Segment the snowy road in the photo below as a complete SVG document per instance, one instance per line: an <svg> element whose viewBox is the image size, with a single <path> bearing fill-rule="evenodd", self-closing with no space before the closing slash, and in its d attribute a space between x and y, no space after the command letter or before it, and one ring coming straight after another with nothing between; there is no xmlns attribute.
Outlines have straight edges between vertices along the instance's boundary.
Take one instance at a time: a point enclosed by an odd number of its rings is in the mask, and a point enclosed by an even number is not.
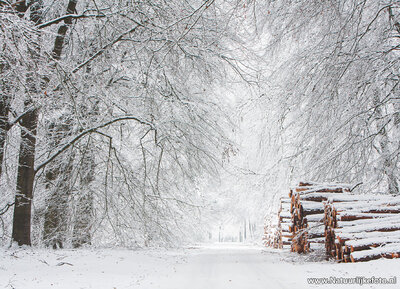
<svg viewBox="0 0 400 289"><path fill-rule="evenodd" d="M152 288L210 288L294 288L290 285L295 285L295 281L289 283L287 279L285 287L279 278L282 274L276 277L274 268L279 261L279 256L271 253L268 254L262 253L262 248L239 245L226 245L208 246L189 250L192 251L186 255L182 263L177 264L173 274L163 275L159 280L159 284L145 284L148 285L156 285Z"/></svg>
<svg viewBox="0 0 400 289"><path fill-rule="evenodd" d="M259 247L236 244L220 244L194 247L178 250L141 250L135 251L123 249L109 249L63 250L53 251L34 249L0 249L0 288L100 288L177 289L241 289L308 288L400 288L399 284L393 285L313 285L307 284L307 278L326 277L344 277L371 276L388 278L396 276L399 281L400 260L380 260L359 264L339 264L328 262L320 262L310 261L310 258L276 250L267 250Z"/></svg>
<svg viewBox="0 0 400 289"><path fill-rule="evenodd" d="M277 273L276 269L281 261L281 256L276 252L263 252L259 247L249 247L237 245L239 246L219 246L200 249L198 254L190 257L191 266L183 268L181 277L191 275L195 285L193 288L244 288L245 283L247 288L296 288L294 286L298 280L291 280L287 278L281 279L283 274L285 277L290 271ZM286 264L286 271L291 265L292 264ZM184 288L192 288L190 287L181 287Z"/></svg>

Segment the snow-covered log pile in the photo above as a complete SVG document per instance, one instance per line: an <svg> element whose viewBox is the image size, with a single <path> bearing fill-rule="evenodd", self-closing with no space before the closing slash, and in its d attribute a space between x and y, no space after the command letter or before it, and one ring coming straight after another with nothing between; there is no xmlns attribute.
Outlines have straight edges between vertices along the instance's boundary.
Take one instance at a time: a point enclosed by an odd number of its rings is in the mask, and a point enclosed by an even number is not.
<svg viewBox="0 0 400 289"><path fill-rule="evenodd" d="M331 195L339 193L348 192L350 186L341 184L325 184L306 182L300 182L299 185L291 189L288 197L281 197L279 208L276 213L269 214L265 221L263 242L267 247L292 249L290 251L301 253L310 251L311 246L321 246L324 242L324 203Z"/></svg>
<svg viewBox="0 0 400 289"><path fill-rule="evenodd" d="M272 214L265 219L264 230L263 242L266 247L279 248L278 242L279 234L279 224L278 219L275 214Z"/></svg>
<svg viewBox="0 0 400 289"><path fill-rule="evenodd" d="M288 249L291 247L291 243L292 241L293 235L290 230L291 222L291 215L290 211L291 201L289 198L281 198L281 205L279 213L279 234L278 236L279 248Z"/></svg>
<svg viewBox="0 0 400 289"><path fill-rule="evenodd" d="M341 194L350 190L350 186L342 184L324 184L300 182L298 186L290 190L289 196L291 200L290 210L291 216L291 223L289 227L289 231L293 236L291 244L291 252L304 253L309 252L312 245L323 244L325 240L324 235L323 221L324 219L324 201L326 201L333 195Z"/></svg>
<svg viewBox="0 0 400 289"><path fill-rule="evenodd" d="M325 246L327 255L335 258L340 262L354 262L367 261L382 258L398 258L400 254L400 196L382 195L358 195L342 194L330 198L325 204L324 220L325 228Z"/></svg>
<svg viewBox="0 0 400 289"><path fill-rule="evenodd" d="M269 214L265 221L263 242L265 246L269 247L278 248L290 248L291 244L292 235L289 230L291 222L290 205L290 198L280 198L280 205L277 214Z"/></svg>

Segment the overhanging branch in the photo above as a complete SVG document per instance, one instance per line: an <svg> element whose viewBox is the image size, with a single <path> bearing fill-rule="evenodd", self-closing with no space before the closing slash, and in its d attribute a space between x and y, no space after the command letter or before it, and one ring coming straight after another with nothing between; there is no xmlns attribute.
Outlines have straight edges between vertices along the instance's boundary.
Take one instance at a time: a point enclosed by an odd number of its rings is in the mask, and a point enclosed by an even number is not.
<svg viewBox="0 0 400 289"><path fill-rule="evenodd" d="M75 143L88 134L95 132L99 129L106 127L112 124L117 122L129 120L133 120L140 123L141 124L149 126L150 128L154 130L155 128L152 123L145 121L139 119L139 118L132 116L122 116L120 117L119 117L99 125L83 131L68 142L46 160L39 165L38 166L35 170L35 176L37 172L38 172L55 159Z"/></svg>
<svg viewBox="0 0 400 289"><path fill-rule="evenodd" d="M86 60L81 63L75 68L72 71L72 73L75 73L102 54L108 49L115 45L118 42L122 40L127 35L135 31L138 27L143 26L143 25L137 22L136 21L136 26L126 31L121 34L115 39L105 45L99 50Z"/></svg>
<svg viewBox="0 0 400 289"><path fill-rule="evenodd" d="M68 14L51 20L37 26L37 28L41 29L52 25L55 24L59 23L59 22L68 20L84 18L102 18L107 16L104 14L88 14L82 13L84 14Z"/></svg>
<svg viewBox="0 0 400 289"><path fill-rule="evenodd" d="M5 207L0 210L0 216L6 213L10 207L14 206L15 202L11 203L8 203Z"/></svg>

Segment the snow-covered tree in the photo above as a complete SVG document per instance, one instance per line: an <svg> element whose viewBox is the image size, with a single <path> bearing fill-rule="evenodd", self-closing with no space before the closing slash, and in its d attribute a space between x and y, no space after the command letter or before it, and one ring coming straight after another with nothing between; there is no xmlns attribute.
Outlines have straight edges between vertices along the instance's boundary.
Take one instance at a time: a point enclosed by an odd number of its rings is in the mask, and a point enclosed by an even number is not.
<svg viewBox="0 0 400 289"><path fill-rule="evenodd" d="M399 87L399 53L399 1L344 0L340 1L252 1L255 13L255 33L262 44L262 49L256 52L265 59L264 66L270 68L272 72L268 74L263 95L257 99L256 105L264 108L261 139L270 143L260 149L264 156L263 161L275 165L270 171L282 171L291 179L311 179L323 181L365 182L364 190L380 190L395 194L399 194Z"/></svg>
<svg viewBox="0 0 400 289"><path fill-rule="evenodd" d="M17 184L14 209L13 240L21 244L30 244L32 200L34 201L33 229L34 243L42 242L54 247L89 245L94 239L100 242L147 245L153 242L167 242L193 224L185 220L202 205L196 186L197 177L206 174L217 174L222 151L227 140L223 129L229 127L225 102L216 86L224 83L227 66L235 67L232 51L234 41L230 40L237 22L230 26L230 19L242 6L234 1L216 3L212 1L61 1L35 1L1 2L0 21L12 27L11 32L4 33L0 44L6 51L1 69L3 102L10 105L10 110L15 112L16 131L9 134L9 144L20 143L18 167L13 166L13 159L6 159L2 165L13 170ZM9 182L2 182L2 187L8 187L1 199L11 201ZM9 151L18 151L18 147L10 146ZM25 30L15 29L21 22ZM4 120L12 113L5 112Z"/></svg>

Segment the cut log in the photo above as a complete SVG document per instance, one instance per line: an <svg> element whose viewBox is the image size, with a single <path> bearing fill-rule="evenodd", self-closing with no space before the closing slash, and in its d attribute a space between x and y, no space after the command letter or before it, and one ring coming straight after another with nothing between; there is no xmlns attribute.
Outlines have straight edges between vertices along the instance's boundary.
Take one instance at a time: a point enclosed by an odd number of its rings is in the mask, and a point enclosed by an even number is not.
<svg viewBox="0 0 400 289"><path fill-rule="evenodd" d="M282 197L281 200L281 204L290 204L291 202L291 198L286 197Z"/></svg>
<svg viewBox="0 0 400 289"><path fill-rule="evenodd" d="M374 248L367 250L355 252L352 252L350 256L352 262L360 262L378 259L381 258L396 258L400 253L400 243L394 243L392 244L388 244L382 247Z"/></svg>
<svg viewBox="0 0 400 289"><path fill-rule="evenodd" d="M308 234L308 238L309 240L317 238L323 238L325 236L324 232L320 233L319 232L313 233L314 232L309 232Z"/></svg>
<svg viewBox="0 0 400 289"><path fill-rule="evenodd" d="M290 212L289 212L284 211L280 212L280 218L285 218L290 219L292 217L290 213Z"/></svg>
<svg viewBox="0 0 400 289"><path fill-rule="evenodd" d="M391 214L387 215L382 215L381 218L363 219L356 220L350 221L337 221L337 228L344 228L348 227L357 226L367 225L371 226L374 224L389 224L394 223L396 222L400 224L400 215L398 214Z"/></svg>
<svg viewBox="0 0 400 289"><path fill-rule="evenodd" d="M309 236L308 241L310 243L315 243L324 244L325 242L325 238L323 237L310 238Z"/></svg>
<svg viewBox="0 0 400 289"><path fill-rule="evenodd" d="M311 222L319 223L322 223L324 218L324 214L323 213L321 214L315 214L309 215L306 217L310 225Z"/></svg>
<svg viewBox="0 0 400 289"><path fill-rule="evenodd" d="M391 202L387 200L376 200L378 201L368 202L361 201L353 202L347 202L334 203L334 207L339 211L347 211L351 210L355 212L367 212L373 210L377 210L380 214L380 209L382 212L389 211L393 211L393 213L397 213L400 208L400 201L399 203L396 199L396 202Z"/></svg>
<svg viewBox="0 0 400 289"><path fill-rule="evenodd" d="M399 204L400 198L399 196L383 195L368 194L362 195L342 194L320 193L314 192L316 193L312 193L300 196L300 200L317 201L321 202L329 200L329 201L334 203L339 206L342 204L345 206L350 204L354 204L353 205L362 201L368 202L372 205L375 201L375 204L385 204L392 205Z"/></svg>
<svg viewBox="0 0 400 289"><path fill-rule="evenodd" d="M290 229L291 225L289 224L283 224L282 222L281 227L281 231L284 232L290 232Z"/></svg>
<svg viewBox="0 0 400 289"><path fill-rule="evenodd" d="M344 243L351 248L351 252L356 251L358 251L368 249L371 247L376 247L392 243L399 243L400 241L400 231L398 235L390 236L383 236L379 238L370 238L354 240L349 240Z"/></svg>
<svg viewBox="0 0 400 289"><path fill-rule="evenodd" d="M369 239L376 238L384 238L382 237L391 238L399 238L400 240L400 231L385 232L373 231L372 232L344 233L340 233L340 238L346 241L349 240Z"/></svg>
<svg viewBox="0 0 400 289"><path fill-rule="evenodd" d="M290 202L288 203L281 203L281 211L286 211L284 212L289 211L290 211L291 204Z"/></svg>
<svg viewBox="0 0 400 289"><path fill-rule="evenodd" d="M340 221L351 221L364 219L368 219L383 218L387 217L387 214L376 213L372 213L358 212L351 211L349 212L339 212L337 216L337 220Z"/></svg>
<svg viewBox="0 0 400 289"><path fill-rule="evenodd" d="M400 230L400 224L395 219L394 221L380 222L369 224L352 226L348 226L335 230L336 234L340 235L344 233L353 233L368 232L372 232L376 231L381 232L385 232L396 231Z"/></svg>
<svg viewBox="0 0 400 289"><path fill-rule="evenodd" d="M352 186L348 184L325 184L304 182L299 184L297 187L292 188L291 190L301 194L309 192L325 192L336 193L349 192Z"/></svg>
<svg viewBox="0 0 400 289"><path fill-rule="evenodd" d="M319 185L317 183L309 182L299 182L299 185L297 186L302 187L311 187L315 185Z"/></svg>

